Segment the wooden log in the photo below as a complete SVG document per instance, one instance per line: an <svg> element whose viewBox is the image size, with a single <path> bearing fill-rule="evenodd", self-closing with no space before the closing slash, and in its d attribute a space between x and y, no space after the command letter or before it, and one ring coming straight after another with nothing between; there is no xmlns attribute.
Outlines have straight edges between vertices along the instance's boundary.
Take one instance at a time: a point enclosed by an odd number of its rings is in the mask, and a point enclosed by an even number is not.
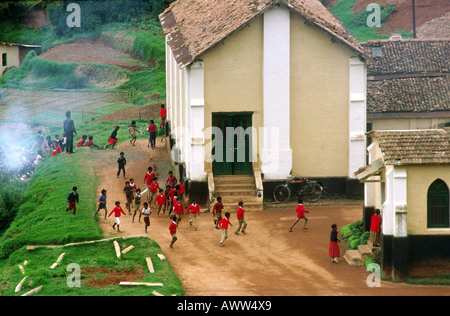
<svg viewBox="0 0 450 316"><path fill-rule="evenodd" d="M27 277L24 277L16 287L15 289L15 293L19 292L21 289L23 285L23 284L25 281Z"/></svg>
<svg viewBox="0 0 450 316"><path fill-rule="evenodd" d="M121 259L121 254L120 247L117 241L116 240L113 242L115 249L117 258L120 259Z"/></svg>
<svg viewBox="0 0 450 316"><path fill-rule="evenodd" d="M65 253L62 253L58 258L56 262L50 267L50 269L54 269L58 264L59 263L61 262L65 255Z"/></svg>
<svg viewBox="0 0 450 316"><path fill-rule="evenodd" d="M38 287L20 296L29 296L34 294L40 291L43 287L43 285L42 285Z"/></svg>
<svg viewBox="0 0 450 316"><path fill-rule="evenodd" d="M131 250L134 249L134 246L132 245L128 247L122 251L122 254L125 254Z"/></svg>
<svg viewBox="0 0 450 316"><path fill-rule="evenodd" d="M22 265L19 264L18 266L20 269L23 275L24 273L25 275L25 271Z"/></svg>
<svg viewBox="0 0 450 316"><path fill-rule="evenodd" d="M156 296L164 296L164 295L156 291L152 291L152 294Z"/></svg>
<svg viewBox="0 0 450 316"><path fill-rule="evenodd" d="M151 258L147 257L146 260L148 268L150 272L150 273L154 273L155 272Z"/></svg>
<svg viewBox="0 0 450 316"><path fill-rule="evenodd" d="M157 255L160 259L162 261L166 260L166 257L162 254L157 254Z"/></svg>
<svg viewBox="0 0 450 316"><path fill-rule="evenodd" d="M154 287L156 286L161 287L165 286L161 283L155 283L137 282L120 282L119 285L122 286L143 286Z"/></svg>

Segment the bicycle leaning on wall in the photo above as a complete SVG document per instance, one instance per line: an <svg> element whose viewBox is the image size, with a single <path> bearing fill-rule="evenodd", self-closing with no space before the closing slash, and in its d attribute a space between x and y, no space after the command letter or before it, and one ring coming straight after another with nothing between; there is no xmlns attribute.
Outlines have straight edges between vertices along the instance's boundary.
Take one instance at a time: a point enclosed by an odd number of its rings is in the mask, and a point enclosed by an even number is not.
<svg viewBox="0 0 450 316"><path fill-rule="evenodd" d="M309 202L314 202L318 201L323 192L323 188L317 181L306 178L294 177L289 177L286 181L286 183L278 185L275 189L273 195L276 202L285 202L290 200L293 194L297 195L297 199L301 198L303 200Z"/></svg>

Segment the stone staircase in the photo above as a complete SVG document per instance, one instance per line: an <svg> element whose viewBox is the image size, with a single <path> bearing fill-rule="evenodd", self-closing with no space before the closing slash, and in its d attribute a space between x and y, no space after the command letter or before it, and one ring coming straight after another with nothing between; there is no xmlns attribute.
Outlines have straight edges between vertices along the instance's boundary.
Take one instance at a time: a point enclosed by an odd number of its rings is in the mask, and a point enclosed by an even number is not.
<svg viewBox="0 0 450 316"><path fill-rule="evenodd" d="M214 192L211 197L210 210L212 210L218 196L222 196L222 202L224 205L224 211L235 212L237 211L239 201L244 201L244 209L247 211L263 211L263 202L262 196L258 197L258 192L254 176L240 175L234 175L232 176L214 176L213 180L214 184Z"/></svg>
<svg viewBox="0 0 450 316"><path fill-rule="evenodd" d="M379 247L372 247L371 245L367 244L365 245L359 245L357 250L347 250L344 256L344 258L347 262L350 265L359 266L363 266L364 262L367 257L376 258L380 256L381 254L381 248Z"/></svg>

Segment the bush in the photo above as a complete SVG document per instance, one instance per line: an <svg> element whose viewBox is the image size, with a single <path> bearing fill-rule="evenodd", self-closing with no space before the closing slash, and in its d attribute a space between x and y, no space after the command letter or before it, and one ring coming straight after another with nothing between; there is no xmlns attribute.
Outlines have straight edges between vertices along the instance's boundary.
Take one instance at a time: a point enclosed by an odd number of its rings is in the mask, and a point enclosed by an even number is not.
<svg viewBox="0 0 450 316"><path fill-rule="evenodd" d="M341 235L343 239L348 245L349 249L357 249L359 244L360 245L366 244L370 236L370 232L364 232L363 224L363 220L359 220L359 221L343 226L342 230L341 231Z"/></svg>

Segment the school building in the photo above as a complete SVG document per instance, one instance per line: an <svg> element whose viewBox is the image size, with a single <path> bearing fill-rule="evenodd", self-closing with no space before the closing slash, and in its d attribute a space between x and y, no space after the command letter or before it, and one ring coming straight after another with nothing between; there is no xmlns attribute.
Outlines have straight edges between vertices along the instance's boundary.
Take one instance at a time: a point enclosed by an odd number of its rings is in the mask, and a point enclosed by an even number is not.
<svg viewBox="0 0 450 316"><path fill-rule="evenodd" d="M368 148L369 156L369 164L355 172L356 178L365 184L364 215L365 222L370 226L370 218L376 208L380 209L383 220L382 229L381 248L382 252L381 265L383 277L392 277L393 281L401 280L410 274L411 269L416 265L425 265L433 261L450 260L450 207L449 203L450 167L450 135L447 130L439 129L428 129L426 130L378 130L369 132L368 136L372 138L373 142Z"/></svg>
<svg viewBox="0 0 450 316"><path fill-rule="evenodd" d="M189 194L202 191L211 201L218 195L224 196L224 203L237 195L245 201L247 207L261 208L263 196L270 197L275 185L284 182L289 175L319 179L326 194L363 194L363 187L352 173L366 162L366 66L364 49L350 34L343 24L317 0L233 0L221 1L199 0L177 0L159 16L166 38L166 64L168 128L170 137L169 148L176 163L178 176L188 180Z"/></svg>
<svg viewBox="0 0 450 316"><path fill-rule="evenodd" d="M36 50L38 54L42 51L42 46L36 45L30 45L2 42L0 39L0 78L6 70L15 67L19 67L22 63L25 57L31 50Z"/></svg>

